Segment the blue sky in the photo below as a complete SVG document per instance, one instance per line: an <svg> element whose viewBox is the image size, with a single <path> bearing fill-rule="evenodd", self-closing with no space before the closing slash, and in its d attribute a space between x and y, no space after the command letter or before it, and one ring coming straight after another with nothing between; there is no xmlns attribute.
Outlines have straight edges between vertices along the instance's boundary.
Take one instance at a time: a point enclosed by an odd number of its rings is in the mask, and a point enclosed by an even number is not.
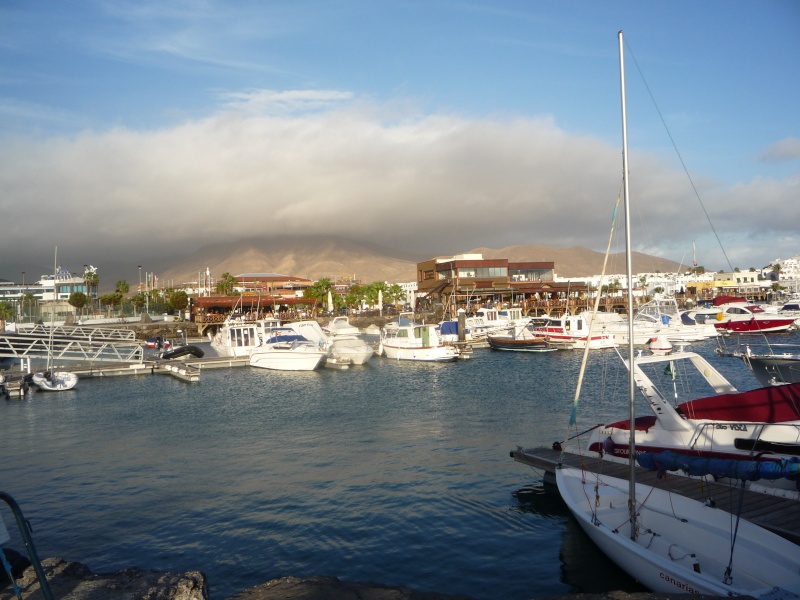
<svg viewBox="0 0 800 600"><path fill-rule="evenodd" d="M605 248L610 212L620 186L620 113L617 30L625 30L634 243L639 250L680 261L696 239L699 263L714 269L728 267L692 187L697 190L733 266L754 267L800 253L800 109L800 3L792 1L623 2L353 1L11 1L0 3L0 205L3 215L0 242L0 278L17 279L20 270L47 272L54 243L72 266L129 260L134 266L155 256L226 239L264 235L276 227L287 233L334 233L428 256L521 244Z"/></svg>

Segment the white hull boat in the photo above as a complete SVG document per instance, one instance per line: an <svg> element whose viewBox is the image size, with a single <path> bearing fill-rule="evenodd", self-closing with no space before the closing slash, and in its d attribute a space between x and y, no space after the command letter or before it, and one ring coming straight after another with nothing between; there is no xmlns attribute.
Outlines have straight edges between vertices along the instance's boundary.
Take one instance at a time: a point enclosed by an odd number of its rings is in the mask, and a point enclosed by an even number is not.
<svg viewBox="0 0 800 600"><path fill-rule="evenodd" d="M664 490L636 484L636 539L629 537L628 481L585 473L576 469L563 467L556 471L557 484L562 497L582 528L597 546L623 570L654 592L669 594L697 594L721 596L741 595L767 599L796 599L800 593L800 547L745 520L739 520L732 562L729 566L732 514Z"/></svg>
<svg viewBox="0 0 800 600"><path fill-rule="evenodd" d="M549 317L543 325L532 328L533 335L548 342L551 346L566 349L583 349L588 344L590 349L597 349L612 348L618 345L613 334L598 332L595 328L589 338L589 324L583 315L573 315L565 314L559 317Z"/></svg>
<svg viewBox="0 0 800 600"><path fill-rule="evenodd" d="M279 320L270 318L266 319L250 320L240 317L231 317L225 321L223 325L217 333L211 337L211 347L219 356L228 357L248 357L268 337L273 329L281 325Z"/></svg>
<svg viewBox="0 0 800 600"><path fill-rule="evenodd" d="M315 343L322 349L326 350L327 354L324 361L329 361L333 364L343 364L362 365L369 361L375 352L371 346L359 336L354 335L338 334L334 336L328 336L317 321L311 320L307 321L297 321L286 325L300 335Z"/></svg>
<svg viewBox="0 0 800 600"><path fill-rule="evenodd" d="M78 381L78 376L74 373L63 371L57 371L53 372L38 372L33 374L31 380L37 387L41 391L66 391L74 388Z"/></svg>
<svg viewBox="0 0 800 600"><path fill-rule="evenodd" d="M653 592L667 594L693 594L723 596L748 596L764 600L796 600L800 595L800 547L736 515L658 487L637 483L635 466L641 430L633 425L629 430L628 467L629 481L561 466L556 471L556 481L561 497L584 531L608 558ZM629 181L623 35L621 30L618 35L620 61L623 137L623 171L627 276L632 278ZM635 388L643 386L637 365L644 360L669 359L663 356L638 357L633 344L633 335L629 335L627 396L630 424L636 424ZM585 372L587 352L584 356L569 425L574 426L581 381ZM633 333L633 294L629 286L627 303L629 331ZM667 417L663 423L679 424L675 418Z"/></svg>
<svg viewBox="0 0 800 600"><path fill-rule="evenodd" d="M354 365L363 365L367 363L375 353L372 347L359 337L339 335L331 339L330 356L338 361L347 362Z"/></svg>
<svg viewBox="0 0 800 600"><path fill-rule="evenodd" d="M324 329L329 336L334 336L345 335L356 336L360 334L360 330L356 327L350 324L348 316L338 316L333 319Z"/></svg>
<svg viewBox="0 0 800 600"><path fill-rule="evenodd" d="M398 326L398 330L391 332L384 332L384 336L381 341L381 353L392 359L401 360L436 362L448 362L455 361L459 356L458 350L454 346L443 343L438 336L435 324L413 325Z"/></svg>
<svg viewBox="0 0 800 600"><path fill-rule="evenodd" d="M262 345L254 350L250 355L249 364L254 367L274 370L289 371L310 371L315 369L327 355L327 351L288 328L280 328L273 330L272 336Z"/></svg>

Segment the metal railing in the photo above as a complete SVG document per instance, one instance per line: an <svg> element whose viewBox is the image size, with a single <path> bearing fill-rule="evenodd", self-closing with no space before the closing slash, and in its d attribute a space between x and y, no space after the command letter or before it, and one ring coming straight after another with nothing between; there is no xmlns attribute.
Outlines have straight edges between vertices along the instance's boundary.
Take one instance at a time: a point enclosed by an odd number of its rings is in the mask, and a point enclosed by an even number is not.
<svg viewBox="0 0 800 600"><path fill-rule="evenodd" d="M46 600L55 600L37 554L32 537L32 529L29 522L24 516L21 509L15 500L7 493L0 491L0 500L3 500L10 508L14 516L21 536L26 548L29 559L36 573L42 594ZM7 567L9 577L13 584L16 595L21 598L20 593L11 573L11 569ZM3 556L3 561L5 564L5 557Z"/></svg>

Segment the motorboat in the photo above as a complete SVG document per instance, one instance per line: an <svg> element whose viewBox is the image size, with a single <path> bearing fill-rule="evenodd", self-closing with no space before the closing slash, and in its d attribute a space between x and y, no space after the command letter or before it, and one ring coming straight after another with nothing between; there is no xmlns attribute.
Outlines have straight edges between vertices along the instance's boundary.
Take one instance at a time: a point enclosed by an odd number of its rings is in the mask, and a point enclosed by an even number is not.
<svg viewBox="0 0 800 600"><path fill-rule="evenodd" d="M310 371L315 369L327 355L327 350L315 343L298 334L292 329L288 327L279 327L273 329L265 342L251 352L249 360L250 366L266 369L288 371Z"/></svg>
<svg viewBox="0 0 800 600"><path fill-rule="evenodd" d="M373 348L358 335L349 335L341 333L334 336L328 336L318 322L313 320L291 322L285 325L327 351L324 361L339 364L364 365L371 359L375 352Z"/></svg>
<svg viewBox="0 0 800 600"><path fill-rule="evenodd" d="M689 314L698 322L704 322L713 323L716 328L732 333L772 333L788 331L795 326L795 320L793 316L783 316L766 312L758 305L749 304L745 299L726 296L720 296L714 299L712 307L698 309Z"/></svg>
<svg viewBox="0 0 800 600"><path fill-rule="evenodd" d="M360 330L356 327L350 324L348 316L338 316L333 318L333 320L326 325L324 329L329 336L336 336L343 335L356 336L360 334Z"/></svg>
<svg viewBox="0 0 800 600"><path fill-rule="evenodd" d="M649 345L653 338L662 337L671 342L689 342L700 341L718 336L719 332L711 323L698 323L687 316L685 312L680 310L674 297L656 294L652 300L639 307L633 319L634 345ZM623 345L627 344L629 333L627 318L617 313L599 312L595 313L586 311L583 315L592 322L593 331L612 334L617 342Z"/></svg>
<svg viewBox="0 0 800 600"><path fill-rule="evenodd" d="M249 319L245 314L230 314L223 323L222 327L214 334L210 335L211 347L219 356L230 357L247 357L266 340L272 330L282 324L278 318Z"/></svg>
<svg viewBox="0 0 800 600"><path fill-rule="evenodd" d="M789 383L800 383L800 348L791 345L781 344L770 344L766 350L760 352L747 345L741 356L744 362L763 386L774 385L781 385Z"/></svg>
<svg viewBox="0 0 800 600"><path fill-rule="evenodd" d="M407 325L398 325L397 330L388 330L384 328L380 344L380 353L392 359L402 360L433 362L446 362L455 361L459 356L458 349L453 345L444 343L440 338L435 324L411 324Z"/></svg>
<svg viewBox="0 0 800 600"><path fill-rule="evenodd" d="M388 333L394 333L398 331L400 327L412 325L415 323L414 312L403 311L399 313L397 320L385 324L381 331Z"/></svg>
<svg viewBox="0 0 800 600"><path fill-rule="evenodd" d="M692 457L743 460L778 461L800 456L800 384L763 387L741 393L705 358L694 352L679 351L666 355L640 356L636 358L633 377L637 386L653 414L636 417L636 452L656 452L671 451ZM630 450L631 420L625 419L596 427L590 434L588 449L607 460L627 462ZM772 492L800 499L793 482L783 481L754 484L758 488L784 488L787 492ZM679 404L681 389L696 398ZM697 395L700 384L715 393L710 396Z"/></svg>
<svg viewBox="0 0 800 600"><path fill-rule="evenodd" d="M582 314L572 315L566 313L558 317L549 317L542 325L532 328L533 335L548 342L551 346L566 349L583 348L588 342L590 349L612 348L618 346L614 334L592 331L591 338L589 336L589 323Z"/></svg>

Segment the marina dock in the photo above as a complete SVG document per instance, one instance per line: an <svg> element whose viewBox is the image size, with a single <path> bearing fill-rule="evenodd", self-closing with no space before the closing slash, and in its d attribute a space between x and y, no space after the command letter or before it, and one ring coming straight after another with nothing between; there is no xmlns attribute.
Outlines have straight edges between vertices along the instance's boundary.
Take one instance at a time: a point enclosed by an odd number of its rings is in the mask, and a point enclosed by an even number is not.
<svg viewBox="0 0 800 600"><path fill-rule="evenodd" d="M664 479L659 480L657 472L636 467L636 482L656 487L667 488L672 492L702 502L712 498L716 507L736 515L741 501L741 517L800 545L800 503L796 500L784 498L768 494L735 488L721 483L703 481L669 472ZM544 447L525 449L518 447L509 454L516 461L544 472L544 482L555 484L555 470L559 464L585 469L595 474L601 467L603 474L628 481L629 465L603 460L598 458L559 451Z"/></svg>

